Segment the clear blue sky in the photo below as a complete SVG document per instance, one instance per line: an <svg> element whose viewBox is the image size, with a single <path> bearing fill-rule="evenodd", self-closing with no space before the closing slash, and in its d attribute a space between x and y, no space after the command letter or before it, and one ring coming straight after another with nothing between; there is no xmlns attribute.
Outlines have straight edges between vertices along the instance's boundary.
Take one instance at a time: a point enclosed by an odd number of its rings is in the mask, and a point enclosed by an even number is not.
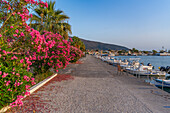
<svg viewBox="0 0 170 113"><path fill-rule="evenodd" d="M73 35L86 39L91 40L121 45L125 46L129 48L133 48L134 47L140 50L154 50L152 49L160 50L163 45L166 49L170 49L170 0L56 0L56 9L60 9L64 11L70 18L69 22L72 26Z"/></svg>

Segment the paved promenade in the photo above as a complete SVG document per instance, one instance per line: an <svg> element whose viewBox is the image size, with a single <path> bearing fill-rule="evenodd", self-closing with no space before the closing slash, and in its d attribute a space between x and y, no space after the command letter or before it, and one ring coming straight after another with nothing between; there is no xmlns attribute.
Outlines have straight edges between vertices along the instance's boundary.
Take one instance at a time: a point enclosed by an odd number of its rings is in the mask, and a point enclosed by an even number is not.
<svg viewBox="0 0 170 113"><path fill-rule="evenodd" d="M162 113L166 113L170 112L170 94L167 93L155 87L145 83L141 80L136 78L131 75L123 74L125 75L117 75L117 71L116 68L100 60L93 57L94 56L87 55L85 58L81 59L83 63L81 64L72 64L68 66L65 70L61 70L58 74L64 74L73 75L74 79L58 82L53 81L53 82L46 85L32 95L28 100L26 98L25 103L29 100L34 101L34 105L30 104L22 108L21 112L25 111L26 112L30 111L31 112L40 112L63 113L120 113Z"/></svg>

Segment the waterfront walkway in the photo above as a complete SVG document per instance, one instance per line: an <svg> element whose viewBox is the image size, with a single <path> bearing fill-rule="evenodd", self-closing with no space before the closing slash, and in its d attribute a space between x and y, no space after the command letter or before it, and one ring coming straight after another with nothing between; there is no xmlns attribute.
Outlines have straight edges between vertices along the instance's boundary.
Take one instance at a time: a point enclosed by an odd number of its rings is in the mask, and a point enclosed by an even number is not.
<svg viewBox="0 0 170 113"><path fill-rule="evenodd" d="M58 74L73 75L74 79L58 82L53 81L53 82L46 85L36 92L29 98L24 101L34 100L34 104L31 108L32 103L22 108L22 113L26 109L31 112L31 111L40 112L47 112L56 113L54 112L63 113L95 113L127 113L125 112L133 113L137 112L138 113L168 113L170 110L170 94L167 93L155 87L145 83L141 80L136 78L131 75L123 74L125 75L117 75L117 71L116 67L114 67L100 60L93 57L94 56L87 55L86 57L81 59L82 64L72 64L68 66L65 70L61 70Z"/></svg>

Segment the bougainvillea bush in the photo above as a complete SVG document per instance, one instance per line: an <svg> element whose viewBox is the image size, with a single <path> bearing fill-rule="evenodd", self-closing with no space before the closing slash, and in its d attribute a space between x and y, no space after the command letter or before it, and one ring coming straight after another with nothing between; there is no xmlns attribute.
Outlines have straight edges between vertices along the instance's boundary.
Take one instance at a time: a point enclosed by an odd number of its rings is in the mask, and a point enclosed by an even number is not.
<svg viewBox="0 0 170 113"><path fill-rule="evenodd" d="M6 105L9 104L12 106L22 105L22 103L21 99L22 99L24 95L29 95L29 91L28 93L30 87L35 84L34 79L33 77L32 79L32 73L29 72L29 67L31 64L28 57L27 57L23 54L14 52L10 52L11 48L2 47L1 45L0 54L0 108L1 108Z"/></svg>
<svg viewBox="0 0 170 113"><path fill-rule="evenodd" d="M37 31L33 29L32 28L30 35L32 36L31 40L33 40L31 43L30 50L28 54L30 54L30 58L32 61L33 65L32 65L34 68L34 72L36 72L36 74L40 74L45 72L51 67L56 70L57 73L59 68L65 68L71 59L70 58L70 42L69 42L66 40L65 40L58 34L57 33L55 34L51 32L44 31L44 34L42 35Z"/></svg>
<svg viewBox="0 0 170 113"><path fill-rule="evenodd" d="M32 7L34 5L41 5L41 7L49 7L46 5L48 4L41 1L37 2L33 0L0 0L0 109L5 106L8 105L12 106L22 105L22 103L21 99L22 99L24 95L28 95L29 93L28 92L30 87L35 84L34 79L34 78L30 77L33 75L29 72L30 66L32 63L30 60L29 56L24 53L29 50L29 43L27 35L29 35L30 29L26 22L26 21L33 15L29 14L28 8Z"/></svg>
<svg viewBox="0 0 170 113"><path fill-rule="evenodd" d="M51 68L55 69L57 73L58 69L65 68L69 62L74 62L78 60L82 55L81 51L75 47L71 46L69 41L63 39L59 34L55 34L51 32L45 31L41 35L39 31L38 31L31 28L27 23L32 16L29 12L29 8L38 6L46 8L49 5L40 0L38 2L34 0L0 0L0 109L6 105L15 106L19 105L19 106L23 104L21 100L25 95L29 95L29 88L35 84L34 79L35 75L40 75L47 72ZM29 70L33 68L33 72Z"/></svg>
<svg viewBox="0 0 170 113"><path fill-rule="evenodd" d="M70 62L72 63L77 61L84 55L82 51L79 49L73 46L71 46L70 53L70 60L71 58Z"/></svg>
<svg viewBox="0 0 170 113"><path fill-rule="evenodd" d="M1 42L2 44L4 40L5 41L11 42L13 50L15 47L15 50L19 48L17 47L24 48L25 45L26 47L25 40L27 40L27 35L29 34L30 30L30 28L26 22L28 21L31 16L32 18L32 14L30 14L28 9L30 8L30 9L38 5L39 5L42 7L48 7L48 4L43 2L44 1L39 0L39 2L38 2L34 0L0 0L0 35L4 36L3 37L3 41L1 37Z"/></svg>

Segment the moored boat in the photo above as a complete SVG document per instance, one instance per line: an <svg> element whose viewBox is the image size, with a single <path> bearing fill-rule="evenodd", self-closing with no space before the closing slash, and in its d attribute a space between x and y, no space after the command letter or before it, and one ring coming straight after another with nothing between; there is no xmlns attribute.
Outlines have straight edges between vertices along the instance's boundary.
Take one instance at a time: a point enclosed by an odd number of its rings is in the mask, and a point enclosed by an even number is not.
<svg viewBox="0 0 170 113"><path fill-rule="evenodd" d="M155 86L160 87L166 87L170 88L170 77L166 77L166 79L155 79L155 84L154 82Z"/></svg>

